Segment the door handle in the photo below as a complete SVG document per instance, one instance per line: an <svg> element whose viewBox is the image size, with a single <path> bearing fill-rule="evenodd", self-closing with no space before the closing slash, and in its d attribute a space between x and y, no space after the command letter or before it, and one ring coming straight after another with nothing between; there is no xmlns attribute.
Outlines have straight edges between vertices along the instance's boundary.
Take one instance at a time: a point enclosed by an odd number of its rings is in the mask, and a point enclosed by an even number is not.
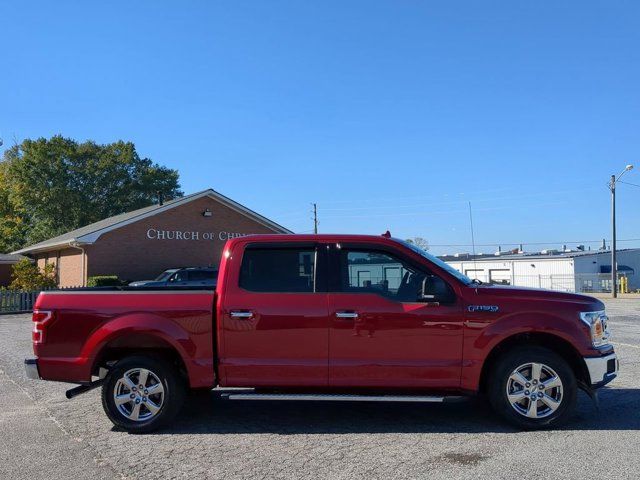
<svg viewBox="0 0 640 480"><path fill-rule="evenodd" d="M335 314L337 318L348 319L354 319L358 318L358 313L354 311L340 311Z"/></svg>
<svg viewBox="0 0 640 480"><path fill-rule="evenodd" d="M230 314L229 312L231 318L244 319L249 319L253 317L254 316L253 312L249 311L230 311Z"/></svg>

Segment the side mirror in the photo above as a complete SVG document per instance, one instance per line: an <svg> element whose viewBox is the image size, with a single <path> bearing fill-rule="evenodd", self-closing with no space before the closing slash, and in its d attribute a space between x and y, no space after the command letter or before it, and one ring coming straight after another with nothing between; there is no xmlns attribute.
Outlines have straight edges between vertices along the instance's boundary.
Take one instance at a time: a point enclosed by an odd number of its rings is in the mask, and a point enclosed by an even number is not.
<svg viewBox="0 0 640 480"><path fill-rule="evenodd" d="M449 285L439 277L432 275L427 275L423 281L419 297L419 301L427 303L436 303L449 304L455 302L455 294Z"/></svg>

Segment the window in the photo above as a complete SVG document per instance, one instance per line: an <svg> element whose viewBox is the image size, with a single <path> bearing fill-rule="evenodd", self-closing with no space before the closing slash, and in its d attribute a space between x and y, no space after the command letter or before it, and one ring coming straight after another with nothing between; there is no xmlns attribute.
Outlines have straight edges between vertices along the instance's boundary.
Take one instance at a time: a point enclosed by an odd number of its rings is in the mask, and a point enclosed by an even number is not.
<svg viewBox="0 0 640 480"><path fill-rule="evenodd" d="M187 272L183 270L177 272L171 277L169 281L172 282L183 282L187 281Z"/></svg>
<svg viewBox="0 0 640 480"><path fill-rule="evenodd" d="M456 300L449 286L438 277L421 271L409 264L385 252L372 250L364 250L346 249L340 251L340 263L341 291L351 293L372 293L381 295L398 302L434 302L449 303Z"/></svg>
<svg viewBox="0 0 640 480"><path fill-rule="evenodd" d="M314 248L250 248L244 251L240 273L239 286L247 290L255 292L315 292L315 272L316 254Z"/></svg>
<svg viewBox="0 0 640 480"><path fill-rule="evenodd" d="M341 290L345 292L360 293L376 293L400 301L407 301L414 302L418 300L419 292L425 275L394 257L384 252L360 250L344 250L340 252L341 259L340 263L342 283Z"/></svg>
<svg viewBox="0 0 640 480"><path fill-rule="evenodd" d="M510 269L489 269L489 280L491 284L511 285L511 280L512 275Z"/></svg>
<svg viewBox="0 0 640 480"><path fill-rule="evenodd" d="M168 281L172 274L176 272L176 270L165 270L167 271L162 272L159 276L155 278L155 281Z"/></svg>
<svg viewBox="0 0 640 480"><path fill-rule="evenodd" d="M213 279L217 277L217 271L211 270L190 270L189 273L189 281L202 281L209 280Z"/></svg>

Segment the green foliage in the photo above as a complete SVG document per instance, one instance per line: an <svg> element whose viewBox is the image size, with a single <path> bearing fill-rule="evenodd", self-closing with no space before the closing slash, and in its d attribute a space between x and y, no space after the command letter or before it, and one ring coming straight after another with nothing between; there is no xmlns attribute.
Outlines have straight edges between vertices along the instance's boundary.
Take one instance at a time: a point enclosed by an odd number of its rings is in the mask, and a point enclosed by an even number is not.
<svg viewBox="0 0 640 480"><path fill-rule="evenodd" d="M117 286L121 286L125 283L121 281L117 275L102 275L100 276L92 276L88 278L87 283L87 287L96 287Z"/></svg>
<svg viewBox="0 0 640 480"><path fill-rule="evenodd" d="M7 164L0 161L0 252L9 252L19 249L24 243L26 239L27 226L24 220L22 213L14 206L10 200L10 192L9 183L7 177Z"/></svg>
<svg viewBox="0 0 640 480"><path fill-rule="evenodd" d="M43 270L40 270L36 264L25 258L13 265L12 272L12 282L9 289L16 290L23 290L30 291L56 287L55 272L55 266L52 264L46 264Z"/></svg>
<svg viewBox="0 0 640 480"><path fill-rule="evenodd" d="M5 151L0 164L0 251L12 251L24 246L38 242L108 217L147 206L156 202L156 191L161 191L167 200L183 195L179 189L178 172L154 163L149 159L139 157L132 142L119 141L109 144L101 145L91 141L80 143L61 136L55 136L50 139L27 140Z"/></svg>

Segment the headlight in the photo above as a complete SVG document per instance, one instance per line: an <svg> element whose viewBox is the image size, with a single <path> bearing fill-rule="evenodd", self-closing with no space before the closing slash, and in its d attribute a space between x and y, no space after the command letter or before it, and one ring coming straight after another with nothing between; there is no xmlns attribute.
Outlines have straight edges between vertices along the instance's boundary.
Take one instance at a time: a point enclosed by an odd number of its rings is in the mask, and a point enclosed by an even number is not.
<svg viewBox="0 0 640 480"><path fill-rule="evenodd" d="M609 344L610 333L607 326L608 318L604 311L585 312L581 312L580 315L581 320L590 328L591 338L593 346L597 348Z"/></svg>

